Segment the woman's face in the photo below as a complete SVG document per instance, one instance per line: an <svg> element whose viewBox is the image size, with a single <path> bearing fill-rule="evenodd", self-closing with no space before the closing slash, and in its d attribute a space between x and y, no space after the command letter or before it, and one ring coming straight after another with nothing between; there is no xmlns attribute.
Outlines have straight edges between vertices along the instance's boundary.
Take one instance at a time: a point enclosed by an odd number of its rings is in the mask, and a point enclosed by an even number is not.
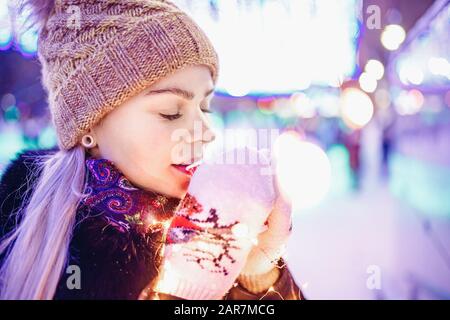
<svg viewBox="0 0 450 320"><path fill-rule="evenodd" d="M202 158L205 145L216 138L210 128L208 115L214 88L210 72L206 66L197 65L184 68L160 80L147 89L127 101L105 116L100 123L90 131L98 145L90 151L94 156L111 160L122 173L135 185L146 190L155 191L171 197L183 198L186 193L190 180L190 175L177 168L174 164L188 164Z"/></svg>

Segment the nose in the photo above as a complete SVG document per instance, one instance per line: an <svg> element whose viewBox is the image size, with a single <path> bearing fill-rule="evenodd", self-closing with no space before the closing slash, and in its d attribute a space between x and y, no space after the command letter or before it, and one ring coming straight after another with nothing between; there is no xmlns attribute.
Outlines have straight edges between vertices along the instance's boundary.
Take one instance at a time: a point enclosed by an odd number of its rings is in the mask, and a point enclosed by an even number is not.
<svg viewBox="0 0 450 320"><path fill-rule="evenodd" d="M202 111L196 117L193 124L192 128L189 133L189 141L187 141L189 145L191 153L193 159L199 159L203 158L204 150L207 144L211 143L216 139L216 135L213 130L209 120L205 116Z"/></svg>
<svg viewBox="0 0 450 320"><path fill-rule="evenodd" d="M203 142L207 143L211 143L212 142L216 139L216 135L211 125L207 124L205 125L205 129L203 132Z"/></svg>
<svg viewBox="0 0 450 320"><path fill-rule="evenodd" d="M191 139L190 143L196 143L207 144L212 142L216 139L216 135L209 120L206 118L204 114L200 114L194 121L193 127L191 132L190 133Z"/></svg>

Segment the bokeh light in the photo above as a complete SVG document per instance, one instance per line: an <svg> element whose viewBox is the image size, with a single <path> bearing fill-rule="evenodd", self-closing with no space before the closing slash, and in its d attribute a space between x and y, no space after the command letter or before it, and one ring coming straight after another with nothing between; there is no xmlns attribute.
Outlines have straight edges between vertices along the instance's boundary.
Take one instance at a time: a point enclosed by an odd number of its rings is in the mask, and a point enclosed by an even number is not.
<svg viewBox="0 0 450 320"><path fill-rule="evenodd" d="M367 72L363 72L360 76L359 78L359 82L361 89L369 93L371 93L375 91L377 87L377 81L375 77L373 77L373 75Z"/></svg>
<svg viewBox="0 0 450 320"><path fill-rule="evenodd" d="M367 124L371 119L373 115L374 109L373 104L369 96L360 90L355 88L348 88L343 91L341 97L340 104L341 110L341 114L344 121L349 127L356 129L361 128Z"/></svg>
<svg viewBox="0 0 450 320"><path fill-rule="evenodd" d="M13 35L12 26L9 14L8 1L0 1L0 50L5 50L9 48L12 42Z"/></svg>
<svg viewBox="0 0 450 320"><path fill-rule="evenodd" d="M365 68L365 72L366 72L371 75L371 76L377 80L379 80L383 77L384 73L384 68L383 64L379 61L374 59L370 59L366 64Z"/></svg>
<svg viewBox="0 0 450 320"><path fill-rule="evenodd" d="M381 42L386 49L393 51L398 49L405 39L406 35L406 33L403 27L399 25L393 24L386 26L381 35Z"/></svg>
<svg viewBox="0 0 450 320"><path fill-rule="evenodd" d="M423 94L418 90L414 89L409 91L402 91L396 99L396 103L395 108L397 112L401 115L411 115L416 113L420 111L424 103L424 99Z"/></svg>
<svg viewBox="0 0 450 320"><path fill-rule="evenodd" d="M177 4L188 11L199 23L209 35L221 58L221 73L217 86L220 91L234 97L241 97L248 94L259 95L276 93L287 94L314 86L338 85L336 79L340 75L350 77L355 73L356 50L359 28L357 21L356 0L326 1L309 0L267 1L236 1L228 0L206 1L192 1L176 0ZM220 12L219 18L210 14L210 3L214 3L214 9ZM268 76L261 76L261 67L263 70Z"/></svg>
<svg viewBox="0 0 450 320"><path fill-rule="evenodd" d="M303 140L296 132L289 131L281 134L277 139L274 146L274 150L277 161L276 172L280 189L288 198L292 199L294 207L298 209L304 209L313 207L321 202L329 190L331 178L331 167L330 162L325 152L318 146L311 142Z"/></svg>

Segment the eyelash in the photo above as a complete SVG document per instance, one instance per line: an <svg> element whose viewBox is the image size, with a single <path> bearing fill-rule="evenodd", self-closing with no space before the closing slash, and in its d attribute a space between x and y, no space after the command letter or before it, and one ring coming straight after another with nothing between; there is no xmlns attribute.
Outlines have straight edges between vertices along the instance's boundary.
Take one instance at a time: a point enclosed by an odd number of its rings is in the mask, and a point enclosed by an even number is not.
<svg viewBox="0 0 450 320"><path fill-rule="evenodd" d="M166 119L170 121L176 120L177 119L181 117L182 115L183 114L178 113L174 115L164 115L166 114L159 113L160 115L161 116ZM212 111L207 109L201 109L203 112L208 113L212 113Z"/></svg>

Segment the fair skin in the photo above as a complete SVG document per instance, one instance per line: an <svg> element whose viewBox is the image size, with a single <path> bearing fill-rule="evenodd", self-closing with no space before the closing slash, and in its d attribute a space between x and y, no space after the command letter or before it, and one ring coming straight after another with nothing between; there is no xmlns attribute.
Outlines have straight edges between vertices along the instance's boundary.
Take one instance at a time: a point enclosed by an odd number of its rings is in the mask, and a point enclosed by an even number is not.
<svg viewBox="0 0 450 320"><path fill-rule="evenodd" d="M202 158L204 150L207 144L215 139L215 135L211 130L210 121L208 117L210 101L213 95L214 86L208 66L196 65L183 68L163 78L127 101L107 114L100 123L93 127L89 133L94 139L96 146L88 150L95 158L105 158L111 160L120 171L136 186L146 190L153 191L172 197L181 198L185 196L191 178L174 167L173 164L189 164Z"/></svg>

